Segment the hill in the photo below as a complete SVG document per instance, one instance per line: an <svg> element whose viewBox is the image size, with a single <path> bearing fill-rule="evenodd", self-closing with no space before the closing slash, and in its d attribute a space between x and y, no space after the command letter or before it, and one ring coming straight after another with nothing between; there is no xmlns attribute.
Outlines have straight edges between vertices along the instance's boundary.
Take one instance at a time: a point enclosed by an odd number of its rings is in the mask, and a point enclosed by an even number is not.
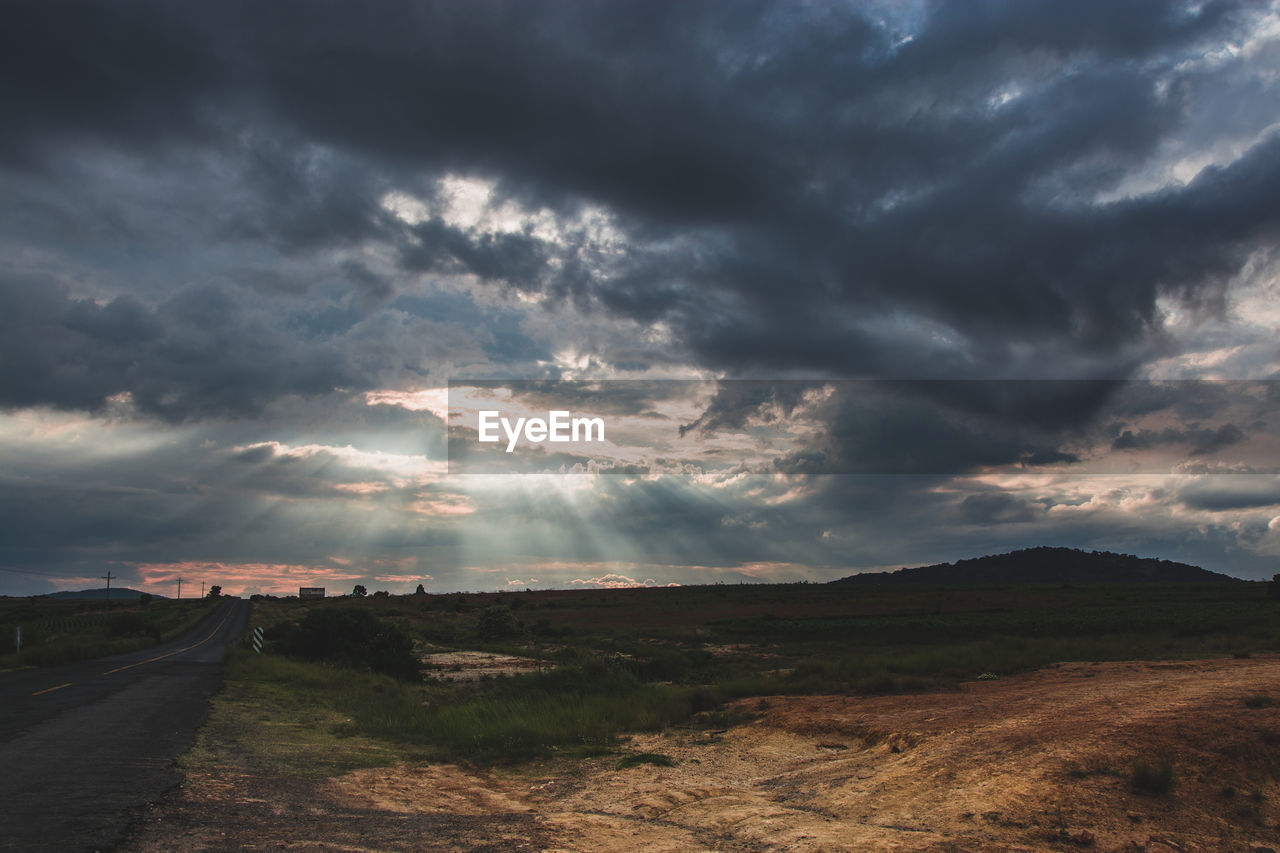
<svg viewBox="0 0 1280 853"><path fill-rule="evenodd" d="M102 588L88 590L74 591L62 591L47 594L46 598L55 599L103 600L106 596L107 589ZM136 600L144 593L130 588L111 588L110 593L111 600ZM167 597L153 594L153 598L162 599Z"/></svg>
<svg viewBox="0 0 1280 853"><path fill-rule="evenodd" d="M903 568L896 571L855 574L836 580L831 583L880 584L935 584L1078 583L1193 582L1236 581L1232 577L1188 564L1124 554L1059 547L1036 547L1012 552L914 568Z"/></svg>

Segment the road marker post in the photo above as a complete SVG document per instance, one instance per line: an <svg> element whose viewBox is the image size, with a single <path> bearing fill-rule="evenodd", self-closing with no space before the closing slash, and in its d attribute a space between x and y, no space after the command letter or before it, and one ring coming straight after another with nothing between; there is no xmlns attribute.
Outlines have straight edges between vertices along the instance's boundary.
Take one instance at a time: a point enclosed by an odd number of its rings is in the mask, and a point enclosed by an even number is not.
<svg viewBox="0 0 1280 853"><path fill-rule="evenodd" d="M261 654L263 642L263 629L260 627L256 627L253 632L252 645L255 653Z"/></svg>

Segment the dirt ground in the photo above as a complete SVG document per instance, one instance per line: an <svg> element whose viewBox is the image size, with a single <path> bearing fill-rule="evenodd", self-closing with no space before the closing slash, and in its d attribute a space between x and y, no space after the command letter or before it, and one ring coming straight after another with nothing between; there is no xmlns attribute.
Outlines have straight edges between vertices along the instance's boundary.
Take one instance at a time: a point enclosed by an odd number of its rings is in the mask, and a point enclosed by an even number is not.
<svg viewBox="0 0 1280 853"><path fill-rule="evenodd" d="M539 661L531 658L476 651L451 651L427 654L422 657L422 661L428 668L428 672L434 677L450 681L476 681L486 677L506 676L531 673L539 668Z"/></svg>
<svg viewBox="0 0 1280 853"><path fill-rule="evenodd" d="M193 777L139 818L122 850L131 852L255 850L396 851L796 851L1255 851L1280 850L1280 655L1237 660L1065 664L1022 676L966 684L959 691L870 698L780 697L745 701L735 708L751 720L721 732L692 729L630 738L625 752L669 755L676 765L620 768L618 756L480 772L447 765L364 769L324 781L250 777L221 771ZM1173 763L1174 785L1167 795L1133 793L1130 772L1138 760Z"/></svg>

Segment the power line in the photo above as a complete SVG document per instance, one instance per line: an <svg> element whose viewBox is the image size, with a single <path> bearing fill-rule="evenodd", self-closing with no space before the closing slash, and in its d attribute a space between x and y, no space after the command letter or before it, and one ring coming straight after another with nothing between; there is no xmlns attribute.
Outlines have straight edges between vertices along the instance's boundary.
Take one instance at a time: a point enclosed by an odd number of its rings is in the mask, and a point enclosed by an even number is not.
<svg viewBox="0 0 1280 853"><path fill-rule="evenodd" d="M26 570L15 569L0 567L0 572L25 575L53 579L56 577L46 573Z"/></svg>

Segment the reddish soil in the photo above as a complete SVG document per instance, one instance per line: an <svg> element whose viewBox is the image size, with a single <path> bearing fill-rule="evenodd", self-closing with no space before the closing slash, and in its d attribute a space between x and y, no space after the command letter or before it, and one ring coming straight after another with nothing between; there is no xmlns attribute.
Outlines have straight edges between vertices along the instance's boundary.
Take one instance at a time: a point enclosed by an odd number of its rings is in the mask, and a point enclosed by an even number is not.
<svg viewBox="0 0 1280 853"><path fill-rule="evenodd" d="M743 701L736 709L755 718L726 732L683 731L633 737L626 751L662 753L677 764L618 769L618 756L484 773L448 766L365 769L324 781L252 778L226 772L193 777L141 818L124 850L136 853L281 849L364 851L805 851L1241 851L1280 850L1280 655L1248 659L1166 663L1065 664L1018 677L966 684L959 691L873 698L793 697ZM1137 761L1172 762L1174 783L1167 795L1132 791L1131 768Z"/></svg>

